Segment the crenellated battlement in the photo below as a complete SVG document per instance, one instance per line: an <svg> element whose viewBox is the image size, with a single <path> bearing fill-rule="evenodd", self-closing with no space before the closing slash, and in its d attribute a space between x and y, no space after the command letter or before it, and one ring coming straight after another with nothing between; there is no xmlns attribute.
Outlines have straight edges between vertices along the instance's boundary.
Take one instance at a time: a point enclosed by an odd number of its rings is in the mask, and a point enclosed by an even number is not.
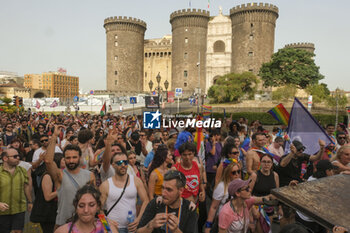
<svg viewBox="0 0 350 233"><path fill-rule="evenodd" d="M315 46L313 43L305 42L300 42L296 43L292 43L285 45L285 48L313 48L314 50Z"/></svg>
<svg viewBox="0 0 350 233"><path fill-rule="evenodd" d="M278 16L279 11L277 6L267 3L250 3L246 4L242 4L238 6L234 7L230 9L230 13L231 17L232 15L247 11L258 11L262 12L266 11L271 12L277 15Z"/></svg>
<svg viewBox="0 0 350 233"><path fill-rule="evenodd" d="M195 16L202 17L208 17L209 19L210 13L210 12L205 10L199 9L184 9L173 12L170 16L170 24L175 18L180 17L197 17Z"/></svg>
<svg viewBox="0 0 350 233"><path fill-rule="evenodd" d="M143 27L145 31L147 27L147 23L142 20L136 18L123 16L115 16L113 17L109 17L104 20L104 26L105 28L109 26L109 25L118 24L127 24L140 26L142 29Z"/></svg>

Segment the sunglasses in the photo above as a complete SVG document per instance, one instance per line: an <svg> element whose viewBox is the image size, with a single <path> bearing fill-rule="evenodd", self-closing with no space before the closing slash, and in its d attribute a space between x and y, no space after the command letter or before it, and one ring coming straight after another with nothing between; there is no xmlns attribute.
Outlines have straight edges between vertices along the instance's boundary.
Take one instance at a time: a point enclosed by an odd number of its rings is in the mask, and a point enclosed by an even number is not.
<svg viewBox="0 0 350 233"><path fill-rule="evenodd" d="M121 166L122 164L127 165L128 165L128 160L119 160L121 161L117 161L113 163L117 165L117 166Z"/></svg>
<svg viewBox="0 0 350 233"><path fill-rule="evenodd" d="M15 159L19 159L20 157L20 155L16 154L18 155L8 156L7 157L11 158L11 157Z"/></svg>
<svg viewBox="0 0 350 233"><path fill-rule="evenodd" d="M231 174L233 175L237 175L238 173L238 175L242 172L239 170L235 170L237 171L232 171Z"/></svg>
<svg viewBox="0 0 350 233"><path fill-rule="evenodd" d="M250 187L249 186L244 189L239 189L240 192L243 191L249 192L250 191Z"/></svg>
<svg viewBox="0 0 350 233"><path fill-rule="evenodd" d="M44 139L39 141L43 143L44 142L48 142L48 139Z"/></svg>
<svg viewBox="0 0 350 233"><path fill-rule="evenodd" d="M346 137L338 137L338 139L346 139Z"/></svg>
<svg viewBox="0 0 350 233"><path fill-rule="evenodd" d="M238 154L240 153L238 152L229 152L229 154L239 155Z"/></svg>

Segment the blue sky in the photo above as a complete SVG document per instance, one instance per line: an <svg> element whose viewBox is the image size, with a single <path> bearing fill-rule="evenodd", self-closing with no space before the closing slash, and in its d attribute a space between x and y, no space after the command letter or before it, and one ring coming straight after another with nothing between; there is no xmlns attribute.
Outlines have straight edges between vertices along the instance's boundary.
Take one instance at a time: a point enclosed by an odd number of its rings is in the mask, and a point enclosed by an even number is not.
<svg viewBox="0 0 350 233"><path fill-rule="evenodd" d="M80 76L80 86L84 91L102 89L106 89L106 58L105 31L103 27L104 19L111 16L130 16L144 20L147 24L146 38L158 38L171 33L171 26L169 22L169 16L174 11L190 7L188 0L92 0L10 0L0 0L0 71L6 71L17 72L20 76L29 73L39 73L56 70L60 67L66 67L68 74ZM316 62L325 78L321 81L326 83L332 91L337 87L350 91L350 76L347 70L350 47L349 39L350 33L350 26L348 16L350 8L350 1L346 0L331 1L327 0L271 0L266 2L276 5L279 9L279 17L277 21L275 35L275 51L289 43L300 42L311 42L315 44ZM229 8L252 1L222 0L210 0L210 15L217 15L221 5L225 14L229 14ZM208 9L208 0L191 0L192 8Z"/></svg>

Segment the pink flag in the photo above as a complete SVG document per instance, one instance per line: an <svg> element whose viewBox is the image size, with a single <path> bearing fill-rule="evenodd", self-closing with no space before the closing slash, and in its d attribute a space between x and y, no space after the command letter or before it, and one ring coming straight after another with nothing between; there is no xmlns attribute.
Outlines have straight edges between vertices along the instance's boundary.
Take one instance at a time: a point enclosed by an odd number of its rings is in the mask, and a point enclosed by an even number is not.
<svg viewBox="0 0 350 233"><path fill-rule="evenodd" d="M52 108L54 108L58 106L58 103L55 99L50 106Z"/></svg>
<svg viewBox="0 0 350 233"><path fill-rule="evenodd" d="M39 102L38 101L37 99L36 102L36 106L34 106L38 109L40 109L41 106Z"/></svg>

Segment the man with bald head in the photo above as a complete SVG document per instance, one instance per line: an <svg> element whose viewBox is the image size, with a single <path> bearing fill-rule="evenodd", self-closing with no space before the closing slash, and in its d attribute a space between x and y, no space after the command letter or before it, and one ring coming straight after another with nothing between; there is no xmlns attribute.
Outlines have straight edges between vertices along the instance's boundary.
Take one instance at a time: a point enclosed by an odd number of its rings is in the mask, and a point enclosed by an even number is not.
<svg viewBox="0 0 350 233"><path fill-rule="evenodd" d="M24 225L25 212L28 204L28 211L31 211L33 205L32 203L31 194L30 190L31 190L29 179L27 171L22 167L18 166L20 159L20 155L16 149L11 148L1 153L1 157L3 161L3 164L0 168L0 226L1 232L8 233L12 232L15 233L21 233L23 229Z"/></svg>

